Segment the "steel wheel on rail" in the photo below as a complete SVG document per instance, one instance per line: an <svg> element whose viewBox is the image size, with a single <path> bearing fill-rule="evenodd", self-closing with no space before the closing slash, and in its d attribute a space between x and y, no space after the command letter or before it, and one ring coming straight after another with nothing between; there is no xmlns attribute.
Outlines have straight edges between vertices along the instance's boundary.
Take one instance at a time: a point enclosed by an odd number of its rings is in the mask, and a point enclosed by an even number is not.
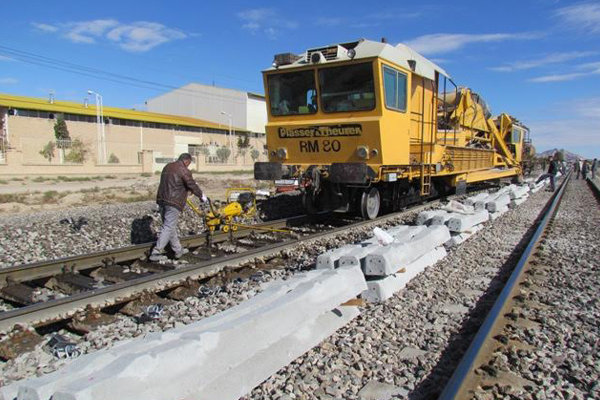
<svg viewBox="0 0 600 400"><path fill-rule="evenodd" d="M381 203L381 199L380 194L377 188L371 187L363 192L360 205L361 213L362 217L366 219L375 219L380 211Z"/></svg>

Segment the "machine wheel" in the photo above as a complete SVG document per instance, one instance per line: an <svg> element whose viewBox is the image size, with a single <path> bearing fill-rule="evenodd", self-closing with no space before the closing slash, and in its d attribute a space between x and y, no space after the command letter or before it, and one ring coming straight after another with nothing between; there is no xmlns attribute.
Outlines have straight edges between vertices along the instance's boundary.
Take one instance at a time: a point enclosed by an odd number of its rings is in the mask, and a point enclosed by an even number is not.
<svg viewBox="0 0 600 400"><path fill-rule="evenodd" d="M229 232L229 225L225 225L222 227L222 231L225 233Z"/></svg>
<svg viewBox="0 0 600 400"><path fill-rule="evenodd" d="M366 190L362 195L360 207L362 217L366 219L375 219L379 212L381 205L381 198L378 189L374 187Z"/></svg>

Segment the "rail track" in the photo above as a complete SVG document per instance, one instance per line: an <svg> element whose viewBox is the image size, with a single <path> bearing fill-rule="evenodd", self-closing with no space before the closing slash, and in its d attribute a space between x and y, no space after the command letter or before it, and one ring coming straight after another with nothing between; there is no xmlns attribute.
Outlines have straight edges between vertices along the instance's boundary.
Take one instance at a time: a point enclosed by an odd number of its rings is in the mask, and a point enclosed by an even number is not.
<svg viewBox="0 0 600 400"><path fill-rule="evenodd" d="M537 227L528 242L513 271L488 314L444 389L439 398L441 400L478 398L476 393L483 388L500 387L504 384L519 385L528 385L526 381L506 371L501 371L491 366L496 353L503 346L515 345L506 334L509 327L515 323L515 316L511 311L516 305L525 301L523 294L523 287L528 285L527 281L530 274L536 269L538 249L544 242L552 225L552 221L557 212L570 178L570 173L565 178L555 193L548 202L539 220Z"/></svg>
<svg viewBox="0 0 600 400"><path fill-rule="evenodd" d="M101 312L106 309L136 302L129 314L141 314L149 307L161 302L161 296L177 300L190 295L196 295L202 283L226 270L247 269L246 274L277 266L277 254L296 247L302 242L321 240L337 236L345 231L363 227L376 226L435 205L440 200L435 200L415 206L403 211L385 215L371 221L335 220L341 226L314 233L314 228L307 234L299 230L293 234L260 235L258 239L243 242L244 252L230 254L210 252L205 234L182 238L183 245L194 250L185 257L185 264L155 263L146 261L146 257L153 244L150 243L4 269L0 270L0 297L19 307L0 314L0 332L7 332L20 324L41 329L54 324L72 321L74 316L81 322L70 328L85 332L100 324L109 323L111 319ZM224 243L232 239L239 241L265 229L279 229L306 224L315 224L315 219L306 215L269 222L227 233L216 233L212 239L213 244ZM41 288L60 294L37 302L33 294ZM267 260L260 265L256 265L256 260Z"/></svg>

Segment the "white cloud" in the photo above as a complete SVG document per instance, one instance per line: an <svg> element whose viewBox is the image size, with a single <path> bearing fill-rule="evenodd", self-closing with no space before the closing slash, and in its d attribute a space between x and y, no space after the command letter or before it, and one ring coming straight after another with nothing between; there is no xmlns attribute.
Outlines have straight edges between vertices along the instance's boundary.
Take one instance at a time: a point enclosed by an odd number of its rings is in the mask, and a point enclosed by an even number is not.
<svg viewBox="0 0 600 400"><path fill-rule="evenodd" d="M110 19L100 20L86 21L66 24L64 36L68 39L76 43L95 43L97 38L101 38L106 33L108 29L118 26L120 22Z"/></svg>
<svg viewBox="0 0 600 400"><path fill-rule="evenodd" d="M578 66L577 65L577 69L584 70L590 70L600 69L600 61L596 62L591 62L582 64Z"/></svg>
<svg viewBox="0 0 600 400"><path fill-rule="evenodd" d="M369 27L375 27L390 21L397 21L403 19L409 19L416 18L422 15L420 12L382 12L380 13L374 13L354 18L337 16L331 17L321 16L314 19L314 25L330 28L340 26L357 29L363 29Z"/></svg>
<svg viewBox="0 0 600 400"><path fill-rule="evenodd" d="M147 51L161 44L174 40L187 38L186 34L178 30L168 28L161 24L148 22L138 22L127 25L121 25L110 30L107 34L107 38L117 43L125 50L133 52L142 52Z"/></svg>
<svg viewBox="0 0 600 400"><path fill-rule="evenodd" d="M587 2L565 7L556 10L555 16L560 19L562 23L568 27L579 30L581 30L592 33L600 33L600 3L596 2Z"/></svg>
<svg viewBox="0 0 600 400"><path fill-rule="evenodd" d="M367 15L366 18L376 20L391 20L395 21L399 19L407 19L416 18L422 16L422 12L382 12L378 13L375 13Z"/></svg>
<svg viewBox="0 0 600 400"><path fill-rule="evenodd" d="M533 145L538 149L549 148L563 148L568 150L574 146L584 146L595 147L598 154L600 145L600 135L598 135L598 120L590 119L560 119L558 120L548 120L528 121L527 125L531 130L531 136L533 141Z"/></svg>
<svg viewBox="0 0 600 400"><path fill-rule="evenodd" d="M530 129L534 146L539 150L554 148L563 148L586 157L598 157L600 153L600 136L597 132L597 127L600 123L600 97L572 99L554 104L549 108L557 112L545 113L550 117L537 119L528 119L527 124Z"/></svg>
<svg viewBox="0 0 600 400"><path fill-rule="evenodd" d="M10 57L6 56L0 55L0 61L14 61L14 59Z"/></svg>
<svg viewBox="0 0 600 400"><path fill-rule="evenodd" d="M0 78L0 85L13 85L18 83L18 81L16 78L6 77L4 78Z"/></svg>
<svg viewBox="0 0 600 400"><path fill-rule="evenodd" d="M502 72L510 72L518 70L523 70L536 68L551 64L563 63L564 62L597 54L597 52L587 51L572 51L574 52L556 53L552 53L540 58L521 61L512 62L502 66L490 68L492 70Z"/></svg>
<svg viewBox="0 0 600 400"><path fill-rule="evenodd" d="M237 13L237 17L243 21L242 28L248 30L253 34L261 32L271 38L276 38L281 30L292 30L298 28L298 23L295 21L281 17L274 9L268 8L258 8L241 11Z"/></svg>
<svg viewBox="0 0 600 400"><path fill-rule="evenodd" d="M582 77L600 74L600 67L599 63L588 63L575 67L575 70L581 71L583 72L575 72L560 74L554 74L542 76L530 79L529 81L539 83L556 82L569 81L577 79Z"/></svg>
<svg viewBox="0 0 600 400"><path fill-rule="evenodd" d="M589 118L596 119L599 124L600 122L600 96L595 98L588 98L575 100L570 102L569 104L571 112L575 113L583 118Z"/></svg>
<svg viewBox="0 0 600 400"><path fill-rule="evenodd" d="M188 37L188 35L180 30L169 28L159 23L153 22L140 21L131 23L123 23L114 19L99 19L97 20L65 23L53 25L41 24L32 24L36 29L51 33L58 33L63 37L75 43L93 44L103 40L115 43L121 48L130 52L145 52L161 44Z"/></svg>
<svg viewBox="0 0 600 400"><path fill-rule="evenodd" d="M41 23L36 23L34 22L30 24L38 30L45 32L56 32L60 29L57 27L52 25Z"/></svg>
<svg viewBox="0 0 600 400"><path fill-rule="evenodd" d="M526 40L538 38L542 36L540 33L530 33L504 33L482 34L456 34L442 33L423 35L405 42L408 46L423 54L438 54L451 52L460 49L469 44L476 43L500 42L508 40Z"/></svg>
<svg viewBox="0 0 600 400"><path fill-rule="evenodd" d="M532 82L542 83L551 82L555 82L570 81L586 75L588 75L584 73L571 73L567 74L556 74L546 75L530 79L529 81Z"/></svg>

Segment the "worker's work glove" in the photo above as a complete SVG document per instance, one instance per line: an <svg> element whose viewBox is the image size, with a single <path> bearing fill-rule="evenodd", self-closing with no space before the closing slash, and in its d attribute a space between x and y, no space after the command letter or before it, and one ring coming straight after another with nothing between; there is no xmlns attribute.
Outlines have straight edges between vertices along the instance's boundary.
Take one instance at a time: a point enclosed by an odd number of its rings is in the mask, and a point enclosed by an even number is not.
<svg viewBox="0 0 600 400"><path fill-rule="evenodd" d="M203 194L201 198L201 200L203 203L207 203L208 201L208 197L207 199L206 195Z"/></svg>

